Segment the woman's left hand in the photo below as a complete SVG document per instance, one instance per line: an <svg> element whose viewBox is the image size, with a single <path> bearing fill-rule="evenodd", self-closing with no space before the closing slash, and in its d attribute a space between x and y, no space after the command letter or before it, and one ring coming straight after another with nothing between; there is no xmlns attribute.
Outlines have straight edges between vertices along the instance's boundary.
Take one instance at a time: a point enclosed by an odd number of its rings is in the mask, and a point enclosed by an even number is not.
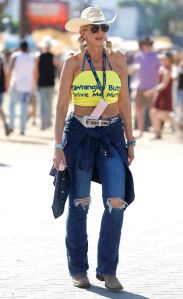
<svg viewBox="0 0 183 299"><path fill-rule="evenodd" d="M128 149L128 164L131 165L131 164L134 159L134 146L129 146Z"/></svg>

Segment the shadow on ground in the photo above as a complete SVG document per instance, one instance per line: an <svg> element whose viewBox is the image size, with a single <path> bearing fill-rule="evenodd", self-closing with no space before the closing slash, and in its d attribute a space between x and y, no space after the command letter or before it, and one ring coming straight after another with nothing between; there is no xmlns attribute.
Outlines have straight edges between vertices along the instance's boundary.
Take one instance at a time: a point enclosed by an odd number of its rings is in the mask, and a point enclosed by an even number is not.
<svg viewBox="0 0 183 299"><path fill-rule="evenodd" d="M96 294L101 295L102 297L114 299L151 299L148 297L146 297L136 294L124 291L120 291L116 292L111 291L104 288L92 285L87 291Z"/></svg>
<svg viewBox="0 0 183 299"><path fill-rule="evenodd" d="M42 140L40 139L48 141L53 141L54 137L54 132L52 137L46 136L32 135L28 134L30 135L27 135L27 137L39 139Z"/></svg>
<svg viewBox="0 0 183 299"><path fill-rule="evenodd" d="M16 143L23 144L38 145L48 145L48 143L44 142L37 141L23 140L12 139L7 142L12 143Z"/></svg>
<svg viewBox="0 0 183 299"><path fill-rule="evenodd" d="M0 162L0 167L11 167L11 165L3 163Z"/></svg>

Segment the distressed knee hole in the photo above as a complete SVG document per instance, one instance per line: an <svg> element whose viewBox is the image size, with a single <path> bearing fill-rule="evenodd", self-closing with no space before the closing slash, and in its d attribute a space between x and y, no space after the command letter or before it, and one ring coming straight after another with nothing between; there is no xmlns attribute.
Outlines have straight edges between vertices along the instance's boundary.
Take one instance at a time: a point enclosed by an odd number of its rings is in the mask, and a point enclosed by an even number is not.
<svg viewBox="0 0 183 299"><path fill-rule="evenodd" d="M109 212L111 212L113 208L120 209L124 209L127 205L127 203L125 202L126 201L118 197L113 197L115 198L108 198L107 203L107 204L109 207Z"/></svg>
<svg viewBox="0 0 183 299"><path fill-rule="evenodd" d="M75 198L74 203L77 208L80 204L85 210L85 207L90 205L91 201L91 197L87 197L87 198L80 199L76 199Z"/></svg>

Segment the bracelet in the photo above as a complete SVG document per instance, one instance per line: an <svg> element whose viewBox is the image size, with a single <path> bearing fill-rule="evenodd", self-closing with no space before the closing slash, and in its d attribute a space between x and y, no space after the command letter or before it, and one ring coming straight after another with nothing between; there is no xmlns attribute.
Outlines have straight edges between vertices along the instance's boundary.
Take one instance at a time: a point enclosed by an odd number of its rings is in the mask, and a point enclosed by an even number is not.
<svg viewBox="0 0 183 299"><path fill-rule="evenodd" d="M55 149L59 148L62 149L63 149L63 148L62 144L58 143L57 142L54 146Z"/></svg>
<svg viewBox="0 0 183 299"><path fill-rule="evenodd" d="M126 147L129 148L127 147L133 146L133 148L136 144L136 141L134 137L132 139L126 142Z"/></svg>

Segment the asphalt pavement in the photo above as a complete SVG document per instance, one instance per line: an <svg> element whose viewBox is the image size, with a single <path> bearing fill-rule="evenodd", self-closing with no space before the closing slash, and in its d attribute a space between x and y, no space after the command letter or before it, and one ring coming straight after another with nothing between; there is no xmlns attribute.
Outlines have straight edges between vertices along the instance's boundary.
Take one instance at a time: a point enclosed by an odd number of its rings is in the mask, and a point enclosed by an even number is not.
<svg viewBox="0 0 183 299"><path fill-rule="evenodd" d="M41 299L62 299L77 298L89 299L93 298L152 299L183 299L183 219L182 215L183 207L182 175L183 169L183 141L180 137L172 133L170 128L166 129L162 140L152 141L152 133L145 133L145 136L137 141L136 156L131 168L134 176L136 195L135 202L125 210L125 217L120 248L120 259L117 274L124 287L124 292L115 293L105 289L104 284L95 279L96 257L96 250L101 216L103 210L100 185L92 184L92 202L88 218L89 256L90 268L88 273L92 285L90 289L80 289L73 287L67 267L65 244L65 227L66 213L55 221L51 208L53 193L53 179L48 174L52 164L53 142L53 128L46 131L40 131L39 126L33 127L29 120L26 136L19 136L18 123L14 134L9 137L4 136L1 123L0 128L0 264L0 299L18 298Z"/></svg>

